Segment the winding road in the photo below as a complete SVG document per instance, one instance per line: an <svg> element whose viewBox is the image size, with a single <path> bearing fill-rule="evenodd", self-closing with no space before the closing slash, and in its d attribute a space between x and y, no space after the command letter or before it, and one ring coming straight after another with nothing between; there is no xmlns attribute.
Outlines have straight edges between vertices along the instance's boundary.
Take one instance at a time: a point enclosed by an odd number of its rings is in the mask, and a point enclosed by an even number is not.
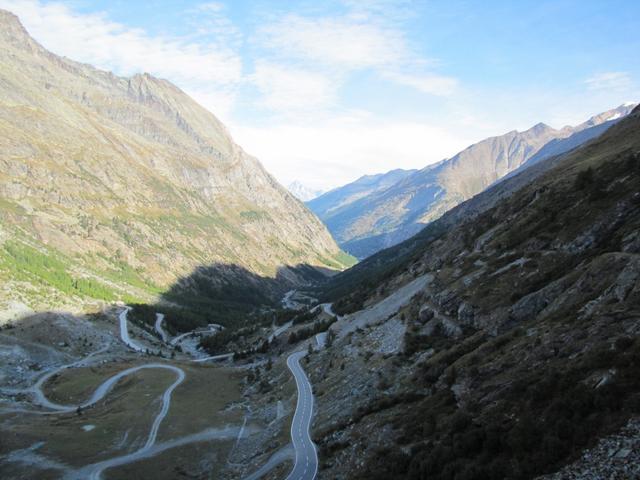
<svg viewBox="0 0 640 480"><path fill-rule="evenodd" d="M272 334L268 337L268 342L272 342L272 341L283 333L293 325L293 321L289 321L274 330Z"/></svg>
<svg viewBox="0 0 640 480"><path fill-rule="evenodd" d="M163 329L162 325L164 318L164 314L160 313L156 313L155 329L161 337L161 338L164 343L168 343L169 341L169 336L165 330Z"/></svg>
<svg viewBox="0 0 640 480"><path fill-rule="evenodd" d="M231 440L241 434L244 439L251 432L246 430L244 432L240 432L240 427L227 426L223 429L215 428L209 428L200 432L154 444L151 448L142 449L94 464L83 467L78 470L69 473L63 477L66 480L85 480L88 478L92 480L99 480L103 471L107 469L132 463L158 455L168 450L193 443L215 440Z"/></svg>
<svg viewBox="0 0 640 480"><path fill-rule="evenodd" d="M21 390L34 396L35 403L49 410L45 412L29 411L27 413L48 414L70 413L80 408L85 409L94 405L107 396L121 379L140 371L150 369L162 369L172 371L176 376L174 382L165 390L161 398L162 404L160 410L155 417L144 445L135 451L70 471L64 478L100 479L104 470L151 457L171 448L193 442L227 438L235 434L239 439L245 437L248 433L244 425L240 428L208 429L199 433L157 444L158 431L169 411L173 392L186 378L185 372L180 368L167 363L149 363L129 368L113 375L99 385L88 400L81 404L67 405L56 403L46 398L42 390L45 383L62 370L86 365L93 356L106 352L112 345L108 344L81 359L46 372L31 387ZM306 349L291 354L287 359L287 366L295 378L297 390L297 404L291 427L291 436L295 458L294 466L286 480L315 480L318 468L318 457L316 447L310 436L310 428L313 415L314 398L311 385L300 363L300 359L307 355ZM126 306L119 315L119 328L122 342L138 353L146 350L131 339L128 332L127 315L131 308ZM291 455L291 449L285 449L273 457L249 478L258 478ZM165 341L168 337L162 328L163 314L157 314L155 328ZM228 354L194 360L198 362L228 358L233 354ZM324 343L320 339L316 339L320 347Z"/></svg>
<svg viewBox="0 0 640 480"><path fill-rule="evenodd" d="M298 394L297 404L291 428L291 436L295 452L295 465L285 480L315 480L318 468L318 459L316 447L310 436L310 427L313 414L313 407L314 401L311 385L300 363L300 359L307 355L307 351L299 351L290 355L287 360L287 365L295 378Z"/></svg>
<svg viewBox="0 0 640 480"><path fill-rule="evenodd" d="M2 391L10 393L21 393L28 394L32 396L35 404L55 411L57 412L42 412L45 413L52 413L65 412L73 410L77 407L65 406L54 403L47 399L42 390L43 385L54 376L58 374L63 370L82 366L87 364L90 359L95 356L105 352L110 348L111 344L107 344L101 348L76 361L50 370L43 375L39 377L37 381L30 387L17 389L3 388Z"/></svg>
<svg viewBox="0 0 640 480"><path fill-rule="evenodd" d="M127 315L131 308L127 306L119 315L120 337L121 335L122 340L127 346L135 351L140 352L144 352L145 350L132 340L129 335L127 324Z"/></svg>
<svg viewBox="0 0 640 480"><path fill-rule="evenodd" d="M106 397L116 386L121 379L143 370L162 369L175 373L175 379L164 391L161 397L160 411L155 415L144 444L138 450L120 455L75 469L62 464L56 464L55 469L66 471L62 477L66 479L83 480L87 479L97 480L101 478L104 471L111 468L131 463L158 455L167 450L191 443L215 440L234 439L238 442L252 433L253 428L246 425L246 419L241 427L228 426L222 429L216 428L209 428L196 433L158 443L157 439L159 430L170 409L173 392L186 378L185 370L168 363L151 363L135 366L116 373L101 383L86 401L80 404L59 404L46 397L42 389L47 381L64 370L77 367L90 365L93 357L108 351L113 343L108 343L84 357L46 371L30 387L19 389L2 388L2 392L15 393L25 393L33 396L33 403L47 410L25 410L19 409L3 410L3 412L21 412L33 414L52 415L76 412L77 408L85 409L93 406ZM130 307L125 307L118 315L120 338L125 345L135 352L147 351L129 337L127 317ZM170 338L162 328L163 314L157 314L155 328L165 341ZM199 362L226 359L233 356L233 353L194 360ZM221 326L212 325L220 331Z"/></svg>
<svg viewBox="0 0 640 480"><path fill-rule="evenodd" d="M183 370L173 365L160 363L150 363L126 369L112 376L99 385L88 400L78 406L83 409L93 406L107 395L121 379L142 370L153 369L163 369L173 371L176 375L176 379L164 392L162 396L162 405L152 424L144 446L138 450L129 454L111 459L92 465L83 468L81 478L99 479L103 471L109 468L133 462L159 453L154 448L160 426L167 415L171 404L171 397L174 391L184 380L186 376ZM51 401L44 395L42 388L46 381L63 370L83 365L92 357L107 350L110 345L106 346L75 362L57 368L48 372L37 380L33 386L22 391L33 395L35 403L52 411L42 412L29 410L24 413L60 414L77 411L78 405L63 405ZM212 438L226 438L227 433L222 434L213 428L200 434L186 437L182 439L176 439L176 442L189 443L193 441L200 441ZM169 441L164 449L173 448L173 444Z"/></svg>
<svg viewBox="0 0 640 480"><path fill-rule="evenodd" d="M90 358L108 350L111 345L105 345L104 347L73 363L59 367L48 372L42 376L29 388L23 391L32 394L36 403L51 410L50 412L31 412L50 414L74 412L79 408L85 409L92 406L104 398L116 385L123 378L143 370L154 369L162 369L171 371L176 374L176 380L163 392L161 409L155 417L145 443L140 449L127 455L107 460L84 468L82 478L99 479L103 471L114 466L132 462L150 455L155 444L160 426L167 415L171 404L171 397L174 391L184 380L186 376L183 370L173 365L161 363L150 363L129 368L110 377L97 387L89 399L80 405L64 405L53 402L46 397L42 390L43 385L53 376L66 369L80 366L87 363ZM138 352L144 351L144 349L131 340L128 332L127 317L130 307L126 307L119 315L120 335L123 342L130 348ZM158 314L158 320L162 321L161 314Z"/></svg>
<svg viewBox="0 0 640 480"><path fill-rule="evenodd" d="M84 409L94 405L108 394L121 379L142 370L151 369L163 369L173 371L176 375L176 379L164 392L162 398L162 407L154 420L144 446L137 451L126 456L126 460L122 457L117 457L92 466L90 471L84 471L90 479L98 480L103 471L111 467L128 463L147 456L156 442L158 431L170 408L172 392L185 380L185 372L181 369L170 364L152 363L130 368L113 375L101 384L87 401L79 406ZM75 411L78 407L77 405L62 405L52 402L45 397L42 391L42 386L49 378L63 369L78 366L90 357L86 357L79 361L48 373L39 379L30 390L34 393L37 403L54 411L49 413L67 413ZM90 355L95 355L105 349L103 349Z"/></svg>
<svg viewBox="0 0 640 480"><path fill-rule="evenodd" d="M33 393L36 404L54 411L49 413L66 413L74 411L80 406L82 409L92 406L101 400L112 390L119 380L138 371L148 369L164 369L173 371L177 376L177 380L164 392L163 399L163 406L155 421L147 443L154 443L159 425L166 415L169 407L171 394L176 387L185 379L184 370L169 364L153 363L141 365L124 370L112 376L99 385L89 399L80 405L64 405L53 402L46 398L42 390L44 383L54 375L65 369L77 366L86 361L89 357L85 357L84 359L69 365L64 366L49 372L38 380L33 386L23 391ZM92 353L93 356L101 351Z"/></svg>
<svg viewBox="0 0 640 480"><path fill-rule="evenodd" d="M154 445L156 441L159 427L169 411L171 400L171 396L176 387L182 383L185 378L185 374L183 370L172 365L155 363L131 368L123 371L111 377L97 388L93 396L83 407L94 404L106 395L120 379L141 370L148 369L165 369L173 371L177 376L176 380L166 389L162 397L162 406L160 411L155 418L148 436L145 445L137 451L127 456L127 463L143 457ZM93 480L99 479L103 471L111 467L124 464L121 456L105 461L95 465L90 473L89 478Z"/></svg>
<svg viewBox="0 0 640 480"><path fill-rule="evenodd" d="M34 385L27 390L28 392L32 394L36 403L43 407L60 411L67 411L74 410L76 406L70 407L61 405L54 403L47 399L42 390L43 385L53 376L66 369L78 367L83 365L93 356L106 352L110 348L110 343L102 348L73 363L65 365L50 371L38 379Z"/></svg>
<svg viewBox="0 0 640 480"><path fill-rule="evenodd" d="M198 334L215 333L224 330L224 326L217 324L210 324L211 332L203 332L193 331L187 332L173 338L166 332L162 326L165 316L161 313L156 313L156 320L154 326L157 333L161 336L162 340L166 345L175 346L185 338ZM119 318L120 322L120 334L123 342L135 351L141 352L146 351L130 339L127 326L127 315L131 307L126 307L120 314ZM191 361L199 363L210 361L217 361L226 360L233 357L233 353L224 354L194 359Z"/></svg>
<svg viewBox="0 0 640 480"><path fill-rule="evenodd" d="M231 358L233 358L234 354L232 353L228 353L226 354L222 354L206 357L191 360L193 361L191 362L200 363L201 363L209 361L216 361L227 360Z"/></svg>
<svg viewBox="0 0 640 480"><path fill-rule="evenodd" d="M190 331L177 336L170 340L170 345L174 346L178 344L181 340L187 337L195 335L195 332L191 331Z"/></svg>

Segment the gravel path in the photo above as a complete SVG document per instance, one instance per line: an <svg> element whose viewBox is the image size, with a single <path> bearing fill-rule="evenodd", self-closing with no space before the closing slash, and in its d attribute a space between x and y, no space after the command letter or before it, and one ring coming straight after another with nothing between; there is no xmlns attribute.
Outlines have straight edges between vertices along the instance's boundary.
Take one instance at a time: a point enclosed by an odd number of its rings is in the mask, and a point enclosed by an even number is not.
<svg viewBox="0 0 640 480"><path fill-rule="evenodd" d="M369 325L378 323L386 320L397 312L402 307L408 303L412 297L425 288L433 279L432 275L428 274L417 278L374 305L357 312L341 317L331 328L341 338L354 331L358 328L363 328Z"/></svg>

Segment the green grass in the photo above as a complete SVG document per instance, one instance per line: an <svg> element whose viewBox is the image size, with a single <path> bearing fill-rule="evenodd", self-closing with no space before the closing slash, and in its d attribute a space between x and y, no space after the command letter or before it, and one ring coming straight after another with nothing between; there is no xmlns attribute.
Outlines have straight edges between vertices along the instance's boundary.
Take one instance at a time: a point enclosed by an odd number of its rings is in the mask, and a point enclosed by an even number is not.
<svg viewBox="0 0 640 480"><path fill-rule="evenodd" d="M127 284L149 293L154 294L160 294L163 290L152 282L142 277L139 272L130 265L119 258L108 258L105 256L99 254L97 255L112 265L114 267L97 272L102 276L119 284Z"/></svg>
<svg viewBox="0 0 640 480"><path fill-rule="evenodd" d="M270 218L268 214L268 213L262 211L248 210L249 211L244 211L240 212L240 216L244 219L250 221L258 221L264 218L264 219L268 219Z"/></svg>
<svg viewBox="0 0 640 480"><path fill-rule="evenodd" d="M0 249L0 265L12 278L30 281L53 288L67 295L85 297L108 301L114 301L122 298L131 299L129 295L121 295L112 288L95 279L74 276L67 270L68 260L62 255L57 252L55 256L49 252L41 251L22 243L10 241L4 243Z"/></svg>
<svg viewBox="0 0 640 480"><path fill-rule="evenodd" d="M25 210L19 205L15 203L2 198L0 198L0 211L11 213L17 215L25 215Z"/></svg>
<svg viewBox="0 0 640 480"><path fill-rule="evenodd" d="M357 258L341 250L340 250L338 254L334 257L337 262L344 266L348 268L353 266L358 263L358 262Z"/></svg>

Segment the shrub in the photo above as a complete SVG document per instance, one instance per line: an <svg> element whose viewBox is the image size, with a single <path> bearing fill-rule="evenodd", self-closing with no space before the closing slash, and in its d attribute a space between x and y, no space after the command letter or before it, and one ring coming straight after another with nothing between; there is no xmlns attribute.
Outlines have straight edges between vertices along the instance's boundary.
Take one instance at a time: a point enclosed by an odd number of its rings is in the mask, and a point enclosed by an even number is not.
<svg viewBox="0 0 640 480"><path fill-rule="evenodd" d="M585 170L580 171L576 177L574 185L575 189L579 190L583 190L594 184L594 171L592 167L589 167Z"/></svg>

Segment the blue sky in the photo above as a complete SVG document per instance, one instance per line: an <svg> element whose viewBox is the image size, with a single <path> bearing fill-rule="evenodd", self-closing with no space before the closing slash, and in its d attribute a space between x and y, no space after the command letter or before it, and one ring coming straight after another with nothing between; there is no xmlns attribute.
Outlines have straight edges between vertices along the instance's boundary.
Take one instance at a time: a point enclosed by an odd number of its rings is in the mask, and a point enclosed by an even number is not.
<svg viewBox="0 0 640 480"><path fill-rule="evenodd" d="M331 188L363 175L398 168L419 168L452 155L473 142L514 129L525 129L541 120L555 127L579 123L593 114L640 98L640 37L637 33L640 2L583 0L535 1L308 1L213 1L0 0L0 7L16 12L32 35L52 51L124 75L145 71L174 82L224 121L239 144L256 156L285 184L295 180L316 188Z"/></svg>

